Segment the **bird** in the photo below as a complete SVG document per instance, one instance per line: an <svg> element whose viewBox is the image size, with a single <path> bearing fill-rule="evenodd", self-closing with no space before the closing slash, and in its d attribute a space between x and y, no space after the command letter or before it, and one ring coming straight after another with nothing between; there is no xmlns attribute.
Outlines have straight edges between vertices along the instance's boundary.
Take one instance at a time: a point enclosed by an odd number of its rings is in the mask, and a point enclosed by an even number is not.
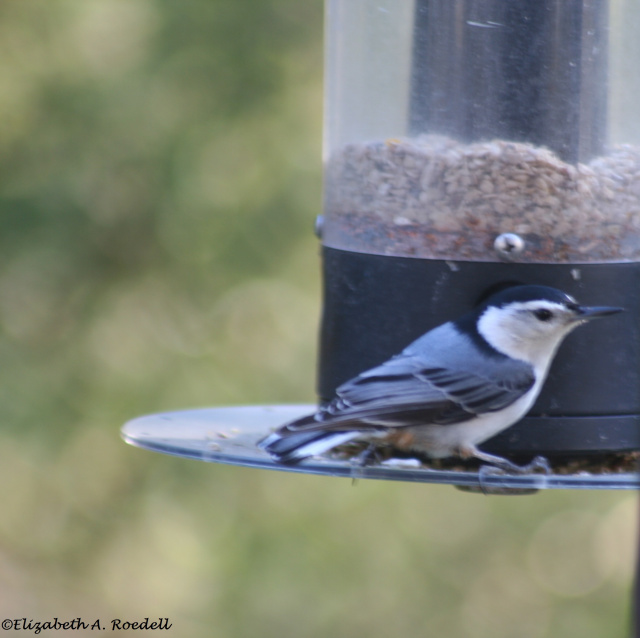
<svg viewBox="0 0 640 638"><path fill-rule="evenodd" d="M549 462L543 457L537 457L528 465L520 466L505 458L478 449L480 444L519 421L530 409L541 390L558 347L570 332L589 321L621 312L624 308L604 306L590 307L581 305L567 293L549 286L520 284L509 286L492 294L464 315L431 329L387 361L363 372L337 388L333 399L313 413L285 424L258 442L258 447L270 454L274 461L284 464L296 464L351 441L369 442L366 459L381 445L435 459L453 457L465 459L474 458L500 471L521 474L542 468L549 472Z"/></svg>

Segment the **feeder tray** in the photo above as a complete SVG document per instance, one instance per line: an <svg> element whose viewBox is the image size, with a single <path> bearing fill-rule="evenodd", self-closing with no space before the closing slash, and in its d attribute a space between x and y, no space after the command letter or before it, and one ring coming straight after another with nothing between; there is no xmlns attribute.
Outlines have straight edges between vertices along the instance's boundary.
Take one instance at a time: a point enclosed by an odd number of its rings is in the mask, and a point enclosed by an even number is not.
<svg viewBox="0 0 640 638"><path fill-rule="evenodd" d="M269 455L256 446L257 441L279 426L313 411L314 405L275 405L271 406L242 406L178 411L140 417L128 422L121 431L125 442L144 449L190 459L254 468L358 479L375 479L452 485L468 491L479 491L489 494L523 494L545 489L599 489L622 490L640 488L640 474L634 472L612 473L597 473L581 472L576 474L482 475L476 470L467 471L432 469L415 459L392 459L377 465L361 467L347 458L325 455L311 458L297 465L285 465L274 462Z"/></svg>

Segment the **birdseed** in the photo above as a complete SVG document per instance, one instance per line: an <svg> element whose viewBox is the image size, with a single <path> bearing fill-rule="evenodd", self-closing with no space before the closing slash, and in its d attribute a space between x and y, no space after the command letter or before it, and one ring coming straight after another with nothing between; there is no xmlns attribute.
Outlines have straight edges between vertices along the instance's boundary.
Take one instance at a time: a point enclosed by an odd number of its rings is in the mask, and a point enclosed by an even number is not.
<svg viewBox="0 0 640 638"><path fill-rule="evenodd" d="M586 473L596 475L606 475L632 473L637 472L640 466L640 451L631 451L578 457L574 456L552 456L548 458L552 469L552 473L558 475L574 475L580 473ZM418 454L399 451L389 446L381 445L376 450L376 461L380 464L385 464L393 458L400 467L403 460L409 459L419 462L415 469L426 469L457 472L477 472L482 464L479 460L474 458L465 460L455 457L440 459L431 459ZM345 461L359 458L364 451L368 450L368 443L355 441L336 447L328 453L329 458ZM517 456L511 460L518 463L525 464L531 461L531 456L527 457Z"/></svg>
<svg viewBox="0 0 640 638"><path fill-rule="evenodd" d="M569 164L548 149L525 143L497 140L466 145L442 136L425 135L418 137L346 145L331 156L326 167L326 196L323 241L328 246L369 253L426 258L495 261L501 257L494 246L497 236L511 232L524 240L524 249L511 257L514 261L536 263L578 263L608 261L634 261L640 259L640 148L627 145L615 146L608 155L596 158L588 164Z"/></svg>

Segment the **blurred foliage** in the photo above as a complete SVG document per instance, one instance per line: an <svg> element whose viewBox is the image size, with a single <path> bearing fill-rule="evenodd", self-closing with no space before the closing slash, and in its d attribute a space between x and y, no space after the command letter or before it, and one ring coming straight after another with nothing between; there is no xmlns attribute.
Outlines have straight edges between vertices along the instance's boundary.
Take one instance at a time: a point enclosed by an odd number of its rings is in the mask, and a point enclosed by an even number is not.
<svg viewBox="0 0 640 638"><path fill-rule="evenodd" d="M119 439L118 426L138 414L205 405L312 401L319 299L317 243L310 229L321 202L322 8L320 0L32 0L0 3L0 470L0 616L41 619L170 617L175 635L199 637L377 637L405 634L517 638L626 636L636 516L635 496L606 493L544 493L535 497L483 498L442 487L350 481L215 466L152 454L128 447Z"/></svg>

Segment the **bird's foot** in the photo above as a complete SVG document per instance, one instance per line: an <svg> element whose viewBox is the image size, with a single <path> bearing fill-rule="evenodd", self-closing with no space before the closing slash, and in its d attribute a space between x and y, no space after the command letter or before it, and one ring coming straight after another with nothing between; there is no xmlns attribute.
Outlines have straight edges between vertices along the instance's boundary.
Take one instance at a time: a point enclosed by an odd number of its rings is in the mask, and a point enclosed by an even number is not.
<svg viewBox="0 0 640 638"><path fill-rule="evenodd" d="M360 467L366 467L372 465L378 464L381 460L379 447L372 442L367 445L367 447L351 459L351 463Z"/></svg>
<svg viewBox="0 0 640 638"><path fill-rule="evenodd" d="M534 473L538 471L547 475L552 474L552 469L551 465L549 461L546 457L542 456L536 456L530 463L524 466L520 466L523 474Z"/></svg>
<svg viewBox="0 0 640 638"><path fill-rule="evenodd" d="M537 473L542 473L546 475L551 474L552 470L550 463L547 458L540 456L536 456L528 465L518 465L501 457L499 461L492 461L490 465L482 465L479 470L478 475L478 480L481 491L485 494L511 494L516 493L520 494L533 493L539 490L535 487L527 488L509 488L496 485L495 481L489 481L490 477L521 476Z"/></svg>
<svg viewBox="0 0 640 638"><path fill-rule="evenodd" d="M362 470L369 466L377 464L380 462L379 449L374 443L370 443L363 451L351 458L350 463L352 468L351 472L352 484L355 484L360 477L361 479L363 474Z"/></svg>
<svg viewBox="0 0 640 638"><path fill-rule="evenodd" d="M540 456L536 456L531 462L525 465L519 465L501 457L495 457L488 461L489 465L482 465L480 469L481 473L483 470L492 474L511 475L524 475L537 472L539 471L547 475L551 473L552 469L549 461L546 457Z"/></svg>
<svg viewBox="0 0 640 638"><path fill-rule="evenodd" d="M536 456L529 464L522 466L515 463L503 457L485 452L472 445L467 445L459 449L459 455L463 458L475 458L487 464L481 466L480 471L493 474L522 475L531 473L540 470L547 474L551 474L551 466L547 458L540 456Z"/></svg>

